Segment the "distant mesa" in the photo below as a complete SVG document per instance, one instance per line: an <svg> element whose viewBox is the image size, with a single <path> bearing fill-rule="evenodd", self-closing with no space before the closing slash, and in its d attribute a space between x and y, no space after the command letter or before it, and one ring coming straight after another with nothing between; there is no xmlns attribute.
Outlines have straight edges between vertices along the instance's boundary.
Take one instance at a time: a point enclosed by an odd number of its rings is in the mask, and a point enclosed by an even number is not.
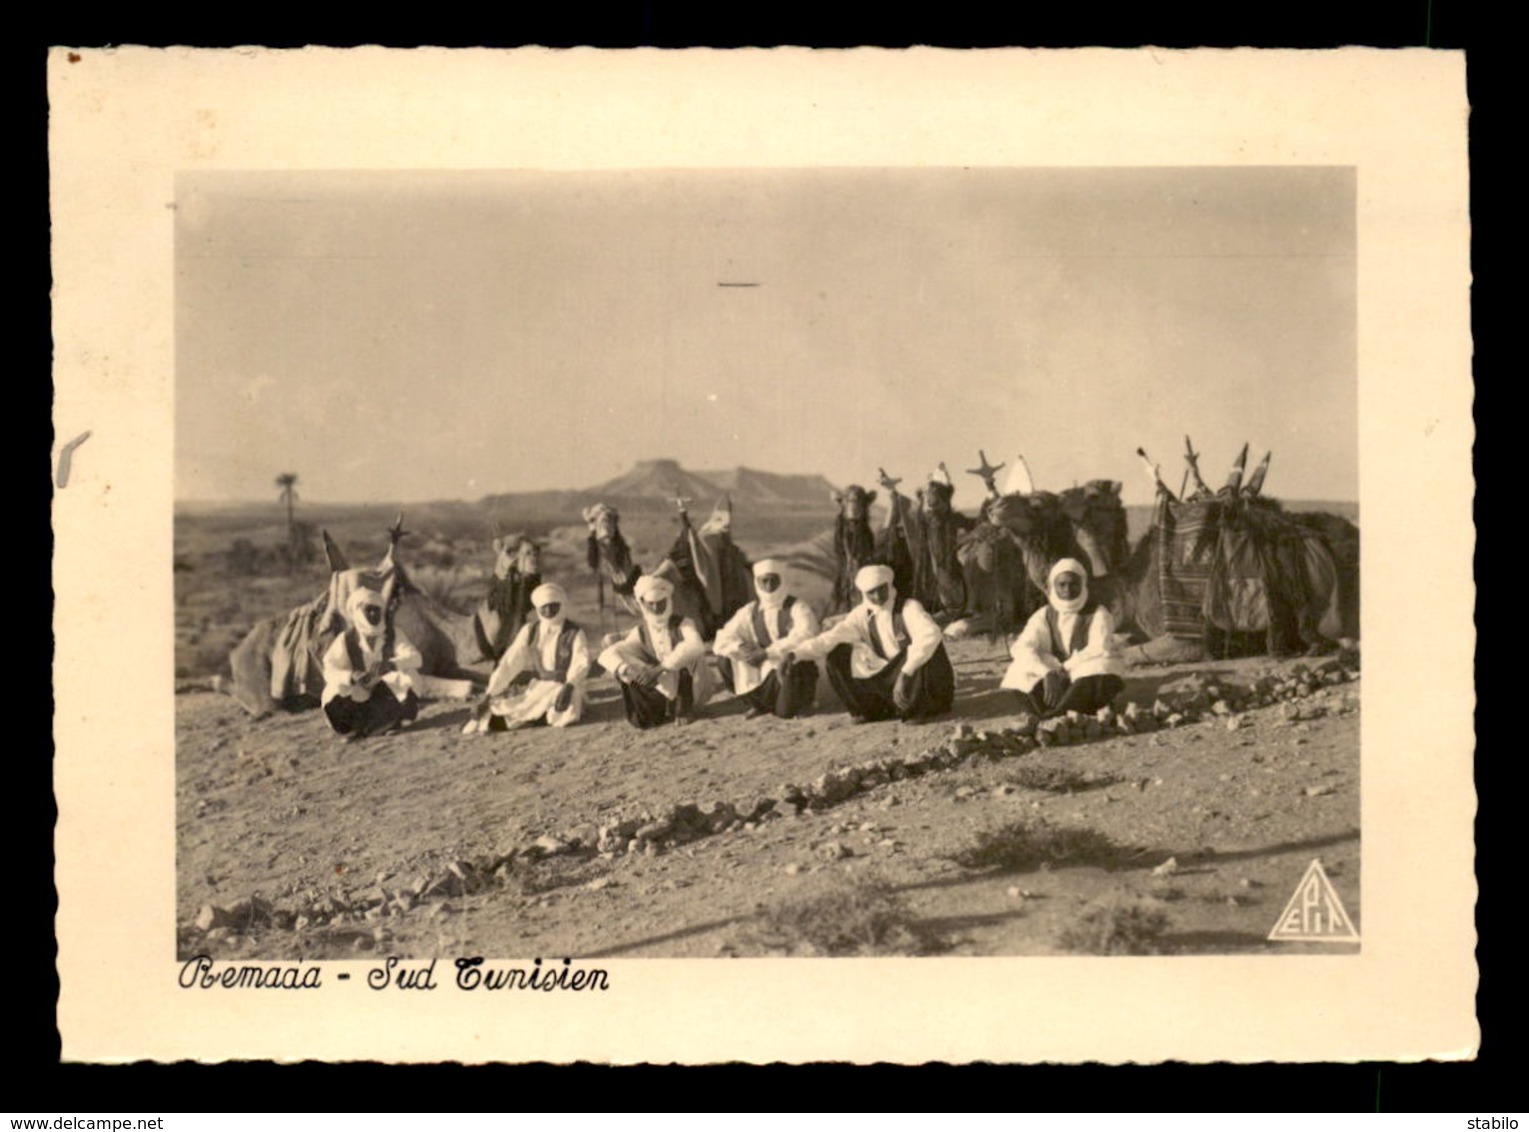
<svg viewBox="0 0 1529 1132"><path fill-rule="evenodd" d="M603 498L671 498L677 494L693 499L697 509L707 508L723 493L729 494L735 503L803 505L827 508L833 487L823 476L814 474L798 475L773 473L742 467L719 471L689 472L671 457L639 461L631 470L588 491Z"/></svg>

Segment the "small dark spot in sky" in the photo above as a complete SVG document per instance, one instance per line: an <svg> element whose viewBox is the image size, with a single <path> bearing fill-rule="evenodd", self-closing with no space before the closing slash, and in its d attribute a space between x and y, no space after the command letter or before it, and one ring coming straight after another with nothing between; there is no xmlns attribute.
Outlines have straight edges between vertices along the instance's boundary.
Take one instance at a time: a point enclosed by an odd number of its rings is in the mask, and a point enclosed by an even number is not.
<svg viewBox="0 0 1529 1132"><path fill-rule="evenodd" d="M70 52L67 56L68 62L72 64L81 61L81 57L78 53Z"/></svg>

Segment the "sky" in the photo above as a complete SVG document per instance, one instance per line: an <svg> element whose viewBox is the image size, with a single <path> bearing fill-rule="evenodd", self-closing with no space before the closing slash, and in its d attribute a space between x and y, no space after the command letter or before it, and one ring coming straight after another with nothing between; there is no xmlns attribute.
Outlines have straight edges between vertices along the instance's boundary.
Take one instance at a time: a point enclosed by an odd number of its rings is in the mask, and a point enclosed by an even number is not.
<svg viewBox="0 0 1529 1132"><path fill-rule="evenodd" d="M303 499L339 502L412 502L597 485L647 458L672 457L691 470L747 467L872 485L880 467L912 487L943 460L958 484L957 505L976 505L981 485L962 470L1022 455L1042 490L1102 477L1124 481L1127 502L1150 502L1151 487L1134 453L1143 445L1178 488L1184 434L1193 436L1207 480L1218 485L1242 443L1275 453L1266 491L1290 499L1357 499L1355 181L1350 167L1211 167L1203 168L664 170L573 172L224 172L181 174L176 189L176 499L274 500L276 475L295 471Z"/></svg>

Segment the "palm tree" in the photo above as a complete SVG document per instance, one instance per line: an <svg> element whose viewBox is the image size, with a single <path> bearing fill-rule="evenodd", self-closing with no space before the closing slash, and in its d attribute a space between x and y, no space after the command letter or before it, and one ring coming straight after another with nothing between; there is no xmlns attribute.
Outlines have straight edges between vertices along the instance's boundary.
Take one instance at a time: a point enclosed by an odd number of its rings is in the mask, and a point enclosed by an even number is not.
<svg viewBox="0 0 1529 1132"><path fill-rule="evenodd" d="M299 476L294 473L282 473L275 480L276 485L281 488L280 499L286 506L289 543L292 539L294 532L294 519L293 506L298 497L294 488Z"/></svg>

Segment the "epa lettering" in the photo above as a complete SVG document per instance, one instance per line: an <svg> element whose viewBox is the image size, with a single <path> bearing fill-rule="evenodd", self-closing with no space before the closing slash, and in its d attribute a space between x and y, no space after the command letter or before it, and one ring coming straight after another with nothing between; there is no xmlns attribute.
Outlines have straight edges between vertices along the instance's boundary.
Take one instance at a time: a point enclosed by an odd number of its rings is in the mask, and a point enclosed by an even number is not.
<svg viewBox="0 0 1529 1132"><path fill-rule="evenodd" d="M401 990L434 990L438 988L434 980L436 960L432 959L424 966L403 966L399 957L389 957L383 966L372 968L367 975L368 986L374 990L381 990L391 986Z"/></svg>
<svg viewBox="0 0 1529 1132"><path fill-rule="evenodd" d="M1313 860L1285 907L1268 938L1275 941L1358 941L1358 935L1327 875L1319 860Z"/></svg>

